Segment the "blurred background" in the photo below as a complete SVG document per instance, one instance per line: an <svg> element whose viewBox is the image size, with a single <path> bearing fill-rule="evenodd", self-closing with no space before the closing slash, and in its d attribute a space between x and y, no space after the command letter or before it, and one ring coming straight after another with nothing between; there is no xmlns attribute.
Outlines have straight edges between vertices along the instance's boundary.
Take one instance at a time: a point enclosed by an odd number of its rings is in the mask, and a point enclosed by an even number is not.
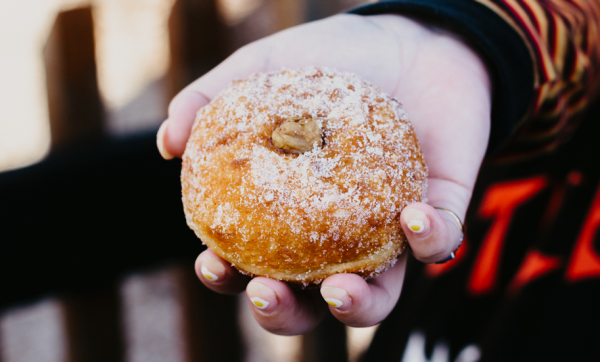
<svg viewBox="0 0 600 362"><path fill-rule="evenodd" d="M251 318L245 299L209 293L193 275L193 260L203 247L186 225L180 204L179 161L164 162L159 157L154 144L155 131L166 116L168 102L182 87L203 74L244 44L301 23L326 17L370 1L366 0L23 0L0 2L0 234L0 362L31 361L326 361L357 361L377 328L349 329L329 317L313 332L305 336L281 337L264 332Z"/></svg>
<svg viewBox="0 0 600 362"><path fill-rule="evenodd" d="M44 51L56 53L57 49L47 49L52 30L62 26L57 21L58 13L76 9L88 9L93 17L88 24L73 25L73 29L64 29L66 33L82 31L79 27L90 27L87 40L81 33L80 44L73 44L77 53L77 46L91 45L96 67L97 88L105 113L103 117L104 131L112 135L124 135L154 128L166 115L165 108L173 94L182 86L183 82L198 76L244 44L291 26L332 15L370 1L366 0L226 0L177 2L173 0L21 0L1 2L0 7L0 48L2 52L0 71L0 170L9 170L37 162L49 152L51 140L46 79L55 75L45 73L51 60L44 60ZM192 69L181 70L182 66ZM189 74L172 74L180 72Z"/></svg>

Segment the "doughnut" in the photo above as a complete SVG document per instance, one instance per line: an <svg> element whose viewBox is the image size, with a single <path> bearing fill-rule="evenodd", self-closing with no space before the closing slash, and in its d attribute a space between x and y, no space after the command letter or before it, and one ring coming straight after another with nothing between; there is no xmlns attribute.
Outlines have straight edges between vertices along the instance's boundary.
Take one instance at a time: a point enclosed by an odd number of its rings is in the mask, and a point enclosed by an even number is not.
<svg viewBox="0 0 600 362"><path fill-rule="evenodd" d="M181 177L184 211L188 225L208 247L242 273L254 276L263 276L305 286L337 273L355 273L365 278L374 277L392 266L408 245L398 218L404 206L425 199L427 170L417 137L399 101L355 75L328 68L292 69L251 75L248 79L235 81L198 112L183 156Z"/></svg>

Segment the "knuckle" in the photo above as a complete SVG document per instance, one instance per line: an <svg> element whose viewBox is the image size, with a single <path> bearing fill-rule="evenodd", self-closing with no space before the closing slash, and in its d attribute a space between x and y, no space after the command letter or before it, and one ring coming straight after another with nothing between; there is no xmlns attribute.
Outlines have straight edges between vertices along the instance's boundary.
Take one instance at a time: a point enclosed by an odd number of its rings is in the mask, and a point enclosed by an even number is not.
<svg viewBox="0 0 600 362"><path fill-rule="evenodd" d="M437 239L434 243L429 253L430 256L435 257L441 256L445 254L447 249L447 244L448 244L445 240L441 240Z"/></svg>
<svg viewBox="0 0 600 362"><path fill-rule="evenodd" d="M290 320L295 320L288 316L283 316L281 315L276 318L271 318L257 317L256 319L259 324L263 328L267 331L273 334L285 336L286 335L292 335L297 334L296 329L297 323L291 325Z"/></svg>
<svg viewBox="0 0 600 362"><path fill-rule="evenodd" d="M340 315L336 313L336 318L341 322L350 327L358 328L362 328L372 326L377 324L385 318L385 316L374 316L369 313L351 313L353 314Z"/></svg>
<svg viewBox="0 0 600 362"><path fill-rule="evenodd" d="M426 244L424 243L418 247L413 247L413 253L418 260L428 263L435 262L446 254L447 249L447 243L444 241L439 239L435 239Z"/></svg>
<svg viewBox="0 0 600 362"><path fill-rule="evenodd" d="M256 52L256 49L258 42L254 42L250 43L243 46L236 50L230 57L230 59L237 60L245 60L250 56Z"/></svg>

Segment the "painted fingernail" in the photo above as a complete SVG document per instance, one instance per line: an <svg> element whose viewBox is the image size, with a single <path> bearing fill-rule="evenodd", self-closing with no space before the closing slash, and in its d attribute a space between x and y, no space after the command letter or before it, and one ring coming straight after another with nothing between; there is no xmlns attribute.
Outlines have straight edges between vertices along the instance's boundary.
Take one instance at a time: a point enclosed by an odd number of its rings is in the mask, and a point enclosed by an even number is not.
<svg viewBox="0 0 600 362"><path fill-rule="evenodd" d="M425 213L417 209L413 208L409 208L403 212L403 216L406 223L411 232L415 234L422 234L428 230L430 223L428 218Z"/></svg>
<svg viewBox="0 0 600 362"><path fill-rule="evenodd" d="M220 262L215 259L211 257L207 257L202 263L201 272L205 279L211 282L214 282L225 276L225 268Z"/></svg>
<svg viewBox="0 0 600 362"><path fill-rule="evenodd" d="M169 153L166 149L164 145L164 138L166 130L168 126L168 120L166 120L161 125L157 134L157 147L161 155L165 160L169 160L174 158L174 156Z"/></svg>
<svg viewBox="0 0 600 362"><path fill-rule="evenodd" d="M250 300L255 307L266 312L274 311L277 306L277 298L275 292L270 288L261 283L255 282L250 282L247 287L247 294Z"/></svg>
<svg viewBox="0 0 600 362"><path fill-rule="evenodd" d="M351 306L351 299L349 295L346 290L339 288L329 286L325 286L321 288L321 294L326 302L331 306L339 310L348 310Z"/></svg>

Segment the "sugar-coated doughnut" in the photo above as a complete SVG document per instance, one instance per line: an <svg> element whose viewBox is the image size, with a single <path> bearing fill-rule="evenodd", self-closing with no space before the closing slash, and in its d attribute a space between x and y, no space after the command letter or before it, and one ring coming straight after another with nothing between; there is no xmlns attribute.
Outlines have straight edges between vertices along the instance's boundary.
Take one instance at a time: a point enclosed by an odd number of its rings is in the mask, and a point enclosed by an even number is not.
<svg viewBox="0 0 600 362"><path fill-rule="evenodd" d="M247 80L235 81L198 112L184 155L181 178L184 209L188 224L208 247L243 273L303 284L316 283L335 273L356 273L366 278L375 276L390 267L408 244L399 222L400 211L410 203L421 201L425 198L427 170L416 135L398 101L355 75L326 68L307 68L251 75Z"/></svg>

